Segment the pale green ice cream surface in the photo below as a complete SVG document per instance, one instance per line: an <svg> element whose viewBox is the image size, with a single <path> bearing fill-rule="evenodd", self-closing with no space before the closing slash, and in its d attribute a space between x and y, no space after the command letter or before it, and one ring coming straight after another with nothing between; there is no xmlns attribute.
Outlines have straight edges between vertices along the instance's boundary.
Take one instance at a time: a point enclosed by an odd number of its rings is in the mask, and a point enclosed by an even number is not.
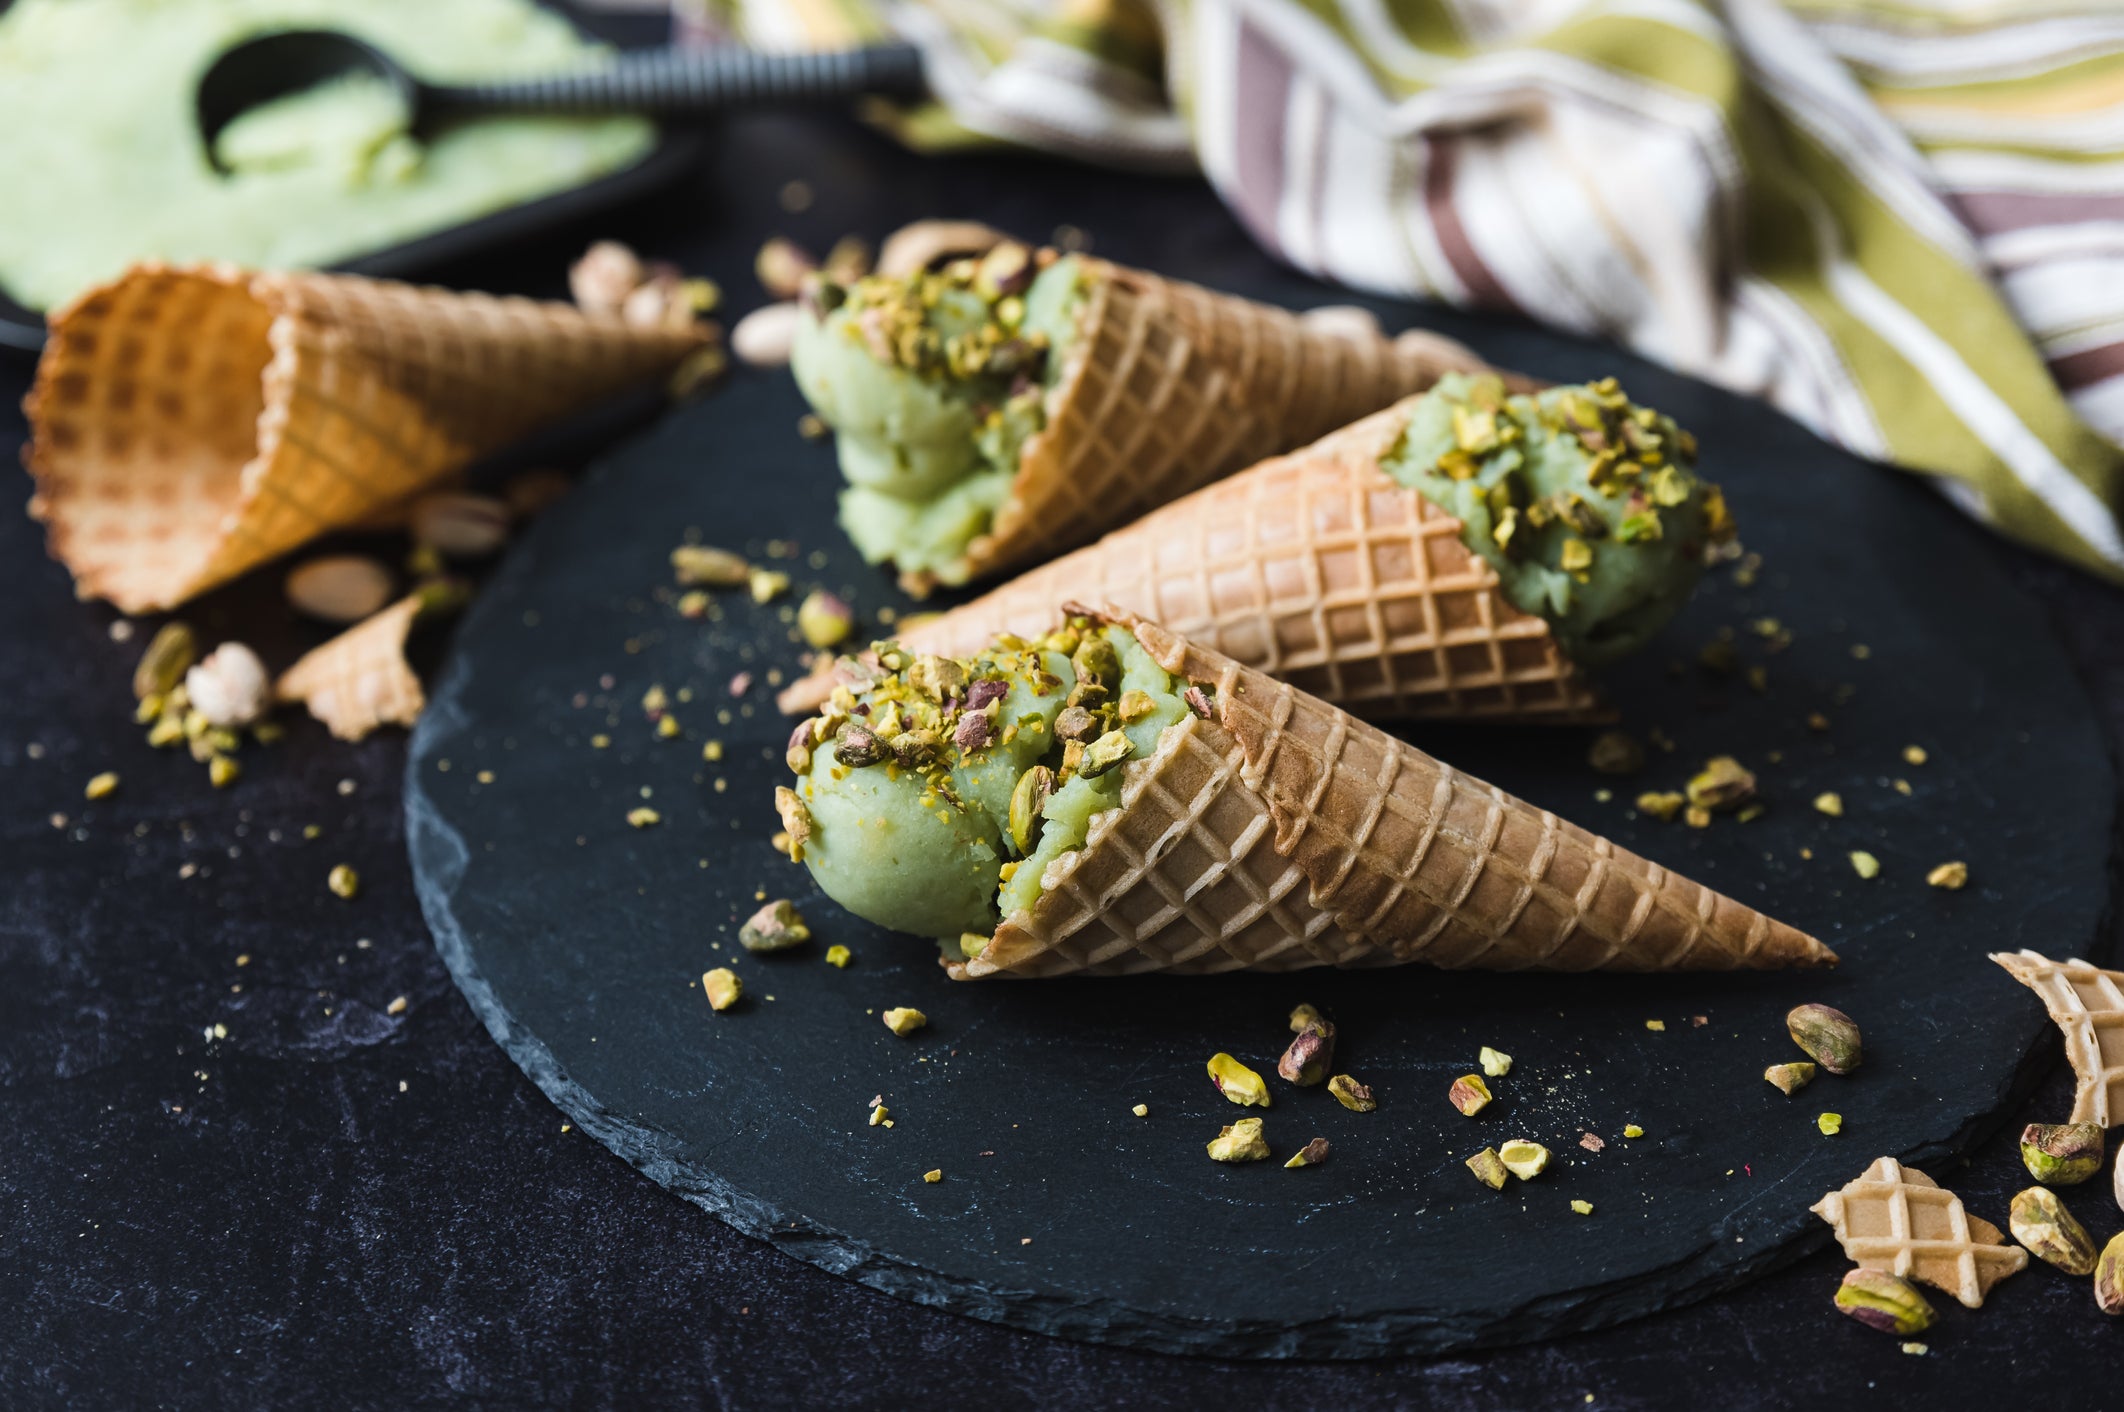
<svg viewBox="0 0 2124 1412"><path fill-rule="evenodd" d="M790 749L802 809L802 859L823 891L849 911L886 928L936 938L954 960L986 939L1002 919L1037 902L1048 866L1084 845L1094 815L1119 806L1123 763L1152 754L1163 731L1189 712L1182 689L1122 627L1090 630L1081 621L1034 645L1006 638L985 654L951 664L908 656L891 643L859 671L874 679L859 692L844 689L822 715L799 727ZM1048 771L1052 791L1038 808L1021 784L1036 767Z"/></svg>
<svg viewBox="0 0 2124 1412"><path fill-rule="evenodd" d="M1022 447L1044 424L1044 400L1075 331L1081 280L1080 262L1066 256L1040 272L1018 293L1004 293L979 277L980 262L900 278L870 277L847 287L827 286L807 308L792 349L792 371L815 413L836 432L839 462L848 486L841 495L840 521L864 559L949 584L966 580L966 547L988 529L1009 494Z"/></svg>
<svg viewBox="0 0 2124 1412"><path fill-rule="evenodd" d="M197 80L219 52L262 31L298 28L340 29L377 45L424 79L452 82L527 76L595 65L607 51L582 39L563 17L526 0L18 0L0 16L0 188L17 194L0 227L0 287L25 306L51 309L141 259L228 261L257 269L328 266L574 186L636 162L656 140L653 126L639 117L505 116L454 124L423 144L404 133L405 117L376 80L339 80L244 115L221 138L236 171L224 178L209 166L192 113Z"/></svg>
<svg viewBox="0 0 2124 1412"><path fill-rule="evenodd" d="M1611 379L1510 396L1496 377L1451 373L1418 401L1402 439L1382 464L1387 473L1462 521L1464 542L1498 572L1505 595L1522 611L1545 618L1566 655L1583 666L1602 666L1642 647L1687 600L1703 569L1705 546L1733 533L1721 493L1694 472L1695 440L1662 414L1630 403Z"/></svg>

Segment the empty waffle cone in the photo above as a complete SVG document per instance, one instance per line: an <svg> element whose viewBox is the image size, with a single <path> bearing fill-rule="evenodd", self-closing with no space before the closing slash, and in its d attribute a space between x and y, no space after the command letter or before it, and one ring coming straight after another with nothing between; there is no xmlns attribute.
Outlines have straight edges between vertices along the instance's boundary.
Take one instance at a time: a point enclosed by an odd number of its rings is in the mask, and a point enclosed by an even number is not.
<svg viewBox="0 0 2124 1412"><path fill-rule="evenodd" d="M405 643L424 603L421 595L415 593L378 612L304 655L275 682L275 696L282 701L299 701L340 740L359 740L383 724L411 726L425 707L424 691L405 658Z"/></svg>
<svg viewBox="0 0 2124 1412"><path fill-rule="evenodd" d="M1882 1156L1860 1176L1809 1208L1832 1226L1845 1253L1861 1268L1881 1270L1945 1290L1968 1308L1980 1307L1992 1286L2026 1266L2029 1252L2008 1243L1996 1226L1968 1214L1958 1196L1939 1187L1928 1175Z"/></svg>
<svg viewBox="0 0 2124 1412"><path fill-rule="evenodd" d="M1363 967L1421 962L1450 969L1651 971L1757 969L1835 963L1835 954L1813 938L1466 775L1337 708L1116 608L1071 608L1129 628L1164 669L1207 692L1210 712L1167 729L1151 757L1125 765L1120 806L1093 819L1084 848L1056 860L1038 902L1005 919L980 956L948 967L956 978Z"/></svg>
<svg viewBox="0 0 2124 1412"><path fill-rule="evenodd" d="M701 340L698 333L640 329L566 306L321 274L252 274L224 266L177 268L151 262L85 294L56 314L26 407L33 436L24 459L37 485L30 512L47 524L49 549L74 575L77 592L134 612L168 608L330 530L368 521L487 453L538 427L671 367Z"/></svg>
<svg viewBox="0 0 2124 1412"><path fill-rule="evenodd" d="M1003 633L1034 637L1052 625L1059 603L1070 600L1121 604L1191 641L1362 715L1588 722L1612 718L1590 682L1562 650L1544 619L1513 606L1490 564L1464 545L1460 521L1380 469L1406 429L1416 399L1412 396L1291 454L1271 459L1153 511L1141 520L900 634L910 650L955 657L977 652Z"/></svg>
<svg viewBox="0 0 2124 1412"><path fill-rule="evenodd" d="M1150 510L1265 457L1297 447L1432 384L1447 372L1490 370L1471 350L1439 335L1363 336L1310 323L1290 311L1087 257L1085 264L1086 307L1046 410L1045 426L1024 445L1011 493L986 534L974 540L966 552L969 580L1071 549Z"/></svg>

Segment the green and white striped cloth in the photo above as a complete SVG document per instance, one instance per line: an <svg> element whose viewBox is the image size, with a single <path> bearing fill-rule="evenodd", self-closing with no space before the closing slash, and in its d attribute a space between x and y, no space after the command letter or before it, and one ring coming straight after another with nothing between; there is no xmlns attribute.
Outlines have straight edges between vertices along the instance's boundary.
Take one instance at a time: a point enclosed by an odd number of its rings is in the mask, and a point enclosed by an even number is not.
<svg viewBox="0 0 2124 1412"><path fill-rule="evenodd" d="M2011 536L2114 579L2124 579L2124 541L2116 514L2124 468L2124 7L2115 0L1211 0L727 0L726 25L761 47L835 47L897 33L925 46L941 104L900 124L918 144L1003 139L1106 163L1198 166L1266 247L1300 269L1373 292L1515 310L1773 402L1830 441L1933 477L1956 504Z"/></svg>

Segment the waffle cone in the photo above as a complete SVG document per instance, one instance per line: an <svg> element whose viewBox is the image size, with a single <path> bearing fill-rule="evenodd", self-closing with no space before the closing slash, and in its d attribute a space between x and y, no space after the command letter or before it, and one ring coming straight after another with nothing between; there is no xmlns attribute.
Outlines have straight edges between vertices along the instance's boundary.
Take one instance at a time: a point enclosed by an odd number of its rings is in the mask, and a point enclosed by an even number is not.
<svg viewBox="0 0 2124 1412"><path fill-rule="evenodd" d="M1365 337L1309 323L1291 311L1086 258L1086 305L1040 431L1025 444L1011 492L988 533L974 540L967 551L968 579L1053 556L1267 456L1292 449L1433 384L1447 372L1488 370L1474 352L1451 340L1427 333Z"/></svg>
<svg viewBox="0 0 2124 1412"><path fill-rule="evenodd" d="M275 682L275 696L282 701L299 701L339 739L359 740L383 724L411 726L425 706L422 685L405 660L405 644L422 606L422 597L415 593L376 613L304 655Z"/></svg>
<svg viewBox="0 0 2124 1412"><path fill-rule="evenodd" d="M1852 1182L1824 1197L1809 1209L1831 1224L1846 1255L1862 1268L1881 1270L1946 1291L1967 1307L1979 1308L1994 1284L2026 1267L2028 1251L2008 1243L1998 1228L1966 1212L1959 1197L1939 1187L1928 1175L1883 1156Z"/></svg>
<svg viewBox="0 0 2124 1412"><path fill-rule="evenodd" d="M251 274L223 266L184 268L145 263L57 312L26 408L33 436L24 460L37 484L30 512L47 523L49 550L71 570L81 596L105 598L129 613L168 608L330 530L370 521L484 454L538 427L672 366L700 340L697 333L639 329L565 306L318 274Z"/></svg>
<svg viewBox="0 0 2124 1412"><path fill-rule="evenodd" d="M1059 603L1072 600L1121 604L1197 644L1362 715L1588 722L1612 718L1588 680L1564 654L1545 621L1511 604L1493 567L1463 544L1460 521L1380 469L1406 429L1415 399L1411 396L1294 453L1268 460L1153 511L1143 519L900 634L909 649L949 656L971 656L1005 633L1034 637L1053 624Z"/></svg>
<svg viewBox="0 0 2124 1412"><path fill-rule="evenodd" d="M1447 968L1647 971L1758 969L1835 963L1835 954L1816 940L1467 775L1337 708L1116 608L1096 615L1127 627L1166 670L1212 693L1211 715L1169 727L1152 756L1125 766L1120 806L1094 819L1084 848L1055 863L1039 901L1005 919L980 957L951 965L953 976L1180 973L1426 964Z"/></svg>
<svg viewBox="0 0 2124 1412"><path fill-rule="evenodd" d="M2100 969L2083 960L2053 961L2039 953L2025 949L2017 953L1994 953L1991 958L2041 997L2051 1018L2063 1032L2068 1057L2076 1079L2075 1103L2068 1122L2095 1122L2106 1129L2124 1124L2124 972Z"/></svg>

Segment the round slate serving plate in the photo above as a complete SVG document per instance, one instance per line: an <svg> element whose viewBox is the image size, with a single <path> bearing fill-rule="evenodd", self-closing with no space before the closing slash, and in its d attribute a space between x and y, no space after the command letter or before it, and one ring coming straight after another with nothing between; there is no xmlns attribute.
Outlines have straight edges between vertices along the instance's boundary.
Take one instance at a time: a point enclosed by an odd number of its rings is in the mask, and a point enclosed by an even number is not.
<svg viewBox="0 0 2124 1412"><path fill-rule="evenodd" d="M1724 1288L1828 1238L1808 1204L1887 1153L1936 1171L1985 1132L2050 1038L2038 1004L1985 958L1994 949L2097 954L2111 836L2110 766L2085 700L2039 612L2002 577L1988 542L1912 481L1856 464L1764 409L1625 360L1518 333L1554 372L1607 373L1696 429L1763 569L1750 586L1720 569L1654 651L1608 677L1627 724L1658 745L1641 777L1607 780L1584 765L1589 732L1428 726L1411 738L1454 763L1818 934L1844 955L1836 973L1638 978L1394 972L959 985L943 977L929 943L884 933L842 913L769 845L787 728L770 683L798 666L792 605L814 583L842 592L867 620L909 605L852 554L833 522L833 450L793 432L803 408L787 376L750 375L618 453L524 539L465 620L411 752L406 806L423 905L447 964L496 1039L577 1125L667 1188L791 1253L899 1296L1035 1331L1162 1349L1263 1357L1438 1351L1596 1327ZM1342 1029L1338 1066L1372 1085L1379 1109L1364 1115L1276 1081L1265 1129L1279 1161L1234 1167L1209 1162L1202 1145L1239 1114L1210 1088L1202 1066L1219 1049L1271 1072L1296 1001L1322 1005ZM793 576L796 592L764 607L727 592L708 621L677 613L666 555L684 534L743 550ZM1769 812L1699 831L1632 812L1638 789L1671 788L1719 752L1761 771ZM1866 1066L1786 1098L1760 1078L1765 1065L1797 1058L1781 1016L1806 999L1838 1004L1865 1027ZM794 953L754 959L735 944L739 919L779 895L795 899L817 938ZM1462 1164L1481 1148L1523 1135L1556 1151L1548 1174L1491 1193ZM1444 1097L1486 1044L1515 1056L1487 1111L1464 1119ZM727 963L746 980L740 1009L710 1013L698 977ZM683 737L659 739L639 703L653 684L671 693ZM1714 675L1695 660L1722 628L1733 630L1737 670ZM1281 1159L1318 1134L1334 1144L1325 1166L1284 1171ZM1927 869L1959 857L1972 869L1964 892L1926 887ZM895 1038L878 1014L908 1004L929 1014L926 1030ZM1880 876L1861 881L1846 855L1862 848L1880 859ZM1842 819L1809 807L1825 789L1843 794ZM830 942L854 952L845 971L822 960ZM880 1095L894 1126L866 1122Z"/></svg>

